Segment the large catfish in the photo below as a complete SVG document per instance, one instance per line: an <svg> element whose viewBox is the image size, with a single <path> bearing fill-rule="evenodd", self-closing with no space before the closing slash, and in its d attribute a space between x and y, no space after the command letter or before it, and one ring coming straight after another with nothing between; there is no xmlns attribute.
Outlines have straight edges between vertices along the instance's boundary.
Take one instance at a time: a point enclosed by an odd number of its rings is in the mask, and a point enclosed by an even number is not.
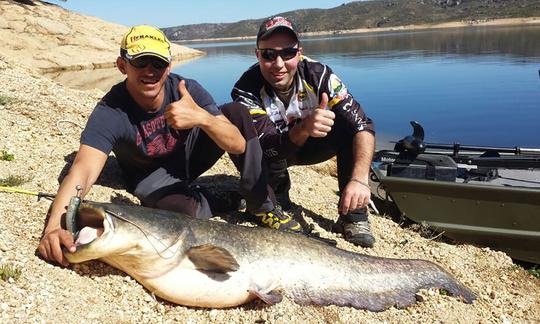
<svg viewBox="0 0 540 324"><path fill-rule="evenodd" d="M374 311L381 311L393 306L403 308L415 303L415 294L419 289L440 288L454 296L460 296L470 304L475 298L474 294L439 266L431 262L423 260L392 259L363 255L342 250L306 236L262 228L245 227L221 222L199 220L178 213L141 207L99 203L82 203L78 209L75 222L78 232L76 236L77 250L73 253L65 252L66 257L72 264L97 258L129 274L154 294L168 301L182 305L218 308L236 306L258 298L270 304L281 301L283 295L287 295L300 304L331 305L347 306Z"/></svg>

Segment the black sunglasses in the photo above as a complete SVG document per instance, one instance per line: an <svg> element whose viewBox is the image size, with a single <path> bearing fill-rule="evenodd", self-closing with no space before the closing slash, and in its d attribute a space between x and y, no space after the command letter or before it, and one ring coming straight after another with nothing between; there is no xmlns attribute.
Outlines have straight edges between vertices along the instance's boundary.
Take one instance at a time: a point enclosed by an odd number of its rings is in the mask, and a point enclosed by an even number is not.
<svg viewBox="0 0 540 324"><path fill-rule="evenodd" d="M166 68L169 64L169 63L163 60L156 57L150 56L143 56L131 60L127 60L133 67L138 68L144 68L149 64L150 64L156 69L162 69Z"/></svg>
<svg viewBox="0 0 540 324"><path fill-rule="evenodd" d="M293 58L298 54L299 48L295 48L291 47L292 48L285 48L281 50L272 49L268 48L263 49L259 48L257 49L261 55L262 58L267 61L272 61L276 60L279 55L285 61L289 60Z"/></svg>

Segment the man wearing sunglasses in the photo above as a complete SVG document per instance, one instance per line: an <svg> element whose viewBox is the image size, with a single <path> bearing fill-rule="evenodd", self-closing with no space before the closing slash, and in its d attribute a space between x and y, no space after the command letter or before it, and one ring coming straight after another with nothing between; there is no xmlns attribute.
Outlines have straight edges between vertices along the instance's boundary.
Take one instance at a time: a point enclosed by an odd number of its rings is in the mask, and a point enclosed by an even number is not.
<svg viewBox="0 0 540 324"><path fill-rule="evenodd" d="M62 182L51 208L49 220L44 231L38 250L45 259L67 265L62 252L62 246L73 252L76 247L72 234L61 227L61 219L72 196L84 197L101 173L110 152L114 152L125 178L128 191L134 194L144 206L177 211L199 218L209 218L218 209L238 207L239 196L235 206L219 206L217 199L189 185L212 166L226 150L241 173L240 192L246 200L248 211L270 213L275 208L265 181L260 181L262 169L262 151L249 112L241 104L233 103L218 107L210 95L195 81L170 73L171 67L170 43L162 32L154 27L142 25L133 27L126 33L121 43L120 55L116 61L119 71L126 75L126 79L112 88L95 107L82 134L80 147L69 173ZM76 186L82 187L82 193L77 191Z"/></svg>
<svg viewBox="0 0 540 324"><path fill-rule="evenodd" d="M256 41L256 55L258 63L249 68L236 83L231 93L233 100L242 104L250 110L269 169L268 181L284 209L290 208L291 203L289 198L290 180L287 167L294 165L305 165L319 163L337 155L338 178L340 197L338 209L339 217L333 228L335 232L342 233L346 240L360 246L372 247L374 243L367 212L367 208L370 198L370 190L368 186L368 178L375 142L373 122L366 115L358 102L354 99L345 86L329 67L303 56L298 36L293 25L287 18L277 16L267 19L261 24Z"/></svg>

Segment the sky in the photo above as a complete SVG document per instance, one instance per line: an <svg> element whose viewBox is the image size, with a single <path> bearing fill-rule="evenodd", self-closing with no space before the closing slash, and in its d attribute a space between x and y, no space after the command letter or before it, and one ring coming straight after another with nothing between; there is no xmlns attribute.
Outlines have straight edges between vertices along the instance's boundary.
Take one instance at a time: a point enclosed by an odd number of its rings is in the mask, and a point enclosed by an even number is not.
<svg viewBox="0 0 540 324"><path fill-rule="evenodd" d="M241 20L262 18L297 9L318 8L325 9L332 8L352 1L324 0L269 1L245 0L214 1L208 0L182 1L166 0L148 0L144 1L130 0L74 0L60 1L48 0L51 2L73 11L83 14L97 17L103 20L128 26L142 24L147 24L162 28L188 24L205 23L235 22Z"/></svg>

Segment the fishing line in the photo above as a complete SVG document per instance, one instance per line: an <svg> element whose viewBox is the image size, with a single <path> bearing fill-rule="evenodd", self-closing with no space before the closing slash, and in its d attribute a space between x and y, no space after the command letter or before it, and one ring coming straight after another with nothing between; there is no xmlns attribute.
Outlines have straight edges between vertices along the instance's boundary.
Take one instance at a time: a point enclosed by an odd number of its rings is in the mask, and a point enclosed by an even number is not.
<svg viewBox="0 0 540 324"><path fill-rule="evenodd" d="M37 196L38 198L38 202L41 198L45 198L52 201L55 197L55 195L46 193L38 192L34 192L22 189L10 187L2 186L0 186L0 192L17 193L23 194Z"/></svg>
<svg viewBox="0 0 540 324"><path fill-rule="evenodd" d="M165 249L163 250L165 251L169 249L181 240L184 235L185 231L183 231L179 234L177 238L172 244L168 246L164 244L162 239L159 238L151 233L146 231L143 227L128 219L114 212L105 209L104 211L119 219L120 219L134 226L143 233L146 238L159 257L166 260L173 258L179 250L179 247L174 251L172 256L168 257L165 257L152 242L149 237L150 236L154 238L157 241L162 244Z"/></svg>
<svg viewBox="0 0 540 324"><path fill-rule="evenodd" d="M58 120L56 123L57 128L64 136L67 135L67 134L63 132L62 128L60 126L61 123L69 123L79 127L79 128L84 129L84 127L77 123L73 121L69 120Z"/></svg>

